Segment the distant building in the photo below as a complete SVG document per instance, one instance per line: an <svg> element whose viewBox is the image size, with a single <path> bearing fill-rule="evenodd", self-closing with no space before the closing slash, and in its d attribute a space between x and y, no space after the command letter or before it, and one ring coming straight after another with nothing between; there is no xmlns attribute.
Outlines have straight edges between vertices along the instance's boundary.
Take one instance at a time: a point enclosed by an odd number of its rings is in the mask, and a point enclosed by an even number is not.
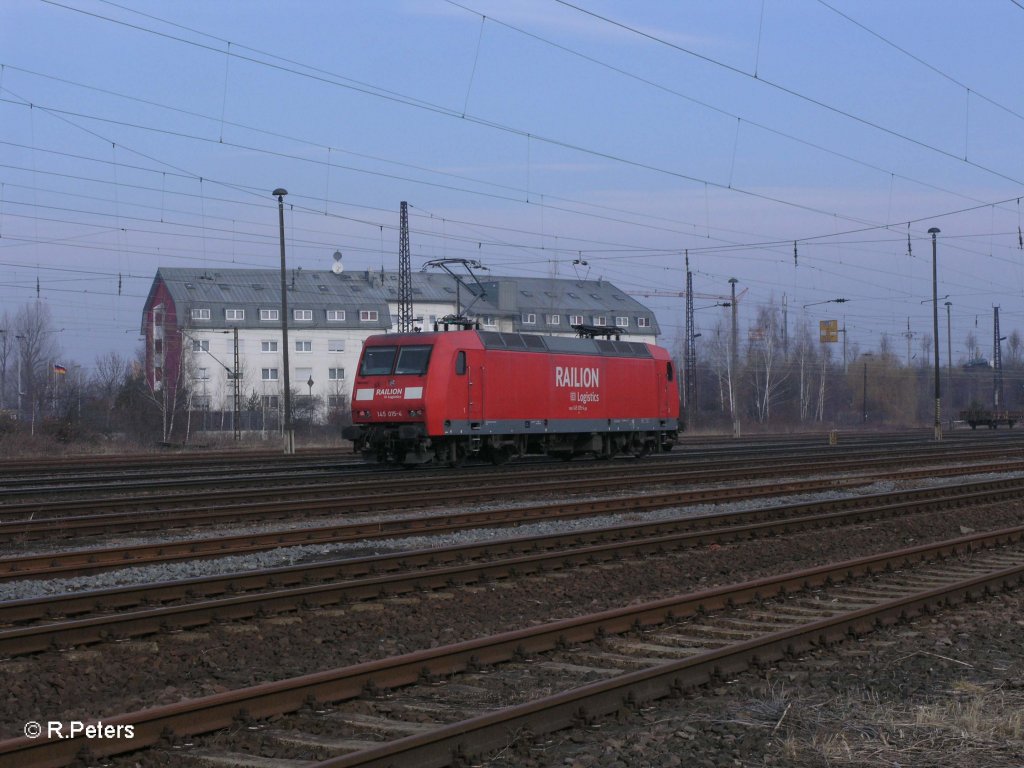
<svg viewBox="0 0 1024 768"><path fill-rule="evenodd" d="M179 380L191 382L192 409L230 411L234 409L231 373L235 367L234 332L237 328L241 398L248 402L255 395L263 409L277 409L283 392L280 275L279 270L159 268L145 304L141 327L146 343L146 377L153 390L174 390ZM483 330L575 336L573 324L618 330L623 340L654 342L660 330L652 311L607 281L489 276L478 285L470 279L460 282L447 273L416 273L412 275L413 307L417 328L427 331L460 311ZM375 271L341 272L294 269L287 273L287 286L290 383L296 395L318 398L326 409L347 409L353 377L364 338L396 329L398 312L398 273Z"/></svg>

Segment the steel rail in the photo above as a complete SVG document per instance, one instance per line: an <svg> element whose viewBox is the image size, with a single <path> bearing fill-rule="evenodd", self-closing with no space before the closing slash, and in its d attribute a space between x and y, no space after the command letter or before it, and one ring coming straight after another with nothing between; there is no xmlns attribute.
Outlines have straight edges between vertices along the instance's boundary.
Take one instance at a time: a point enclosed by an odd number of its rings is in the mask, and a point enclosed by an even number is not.
<svg viewBox="0 0 1024 768"><path fill-rule="evenodd" d="M511 733L524 732L540 735L596 720L624 709L634 709L649 701L677 695L721 677L742 672L754 664L771 663L809 649L833 645L852 635L863 636L880 625L888 625L926 613L937 607L1024 585L1024 563L860 609L843 613L648 668L638 670L522 704L439 727L423 734L410 736L357 752L316 763L312 768L393 768L400 765L421 768L440 768L463 763L465 758L506 747Z"/></svg>
<svg viewBox="0 0 1024 768"><path fill-rule="evenodd" d="M851 510L799 515L810 509L831 508L823 502L742 513L617 526L568 533L379 556L314 566L346 580L310 586L308 568L292 567L262 579L271 591L200 600L186 605L149 608L119 614L68 620L28 627L0 629L0 657L36 653L50 649L146 635L174 629L191 629L216 621L232 621L285 612L323 608L327 606L514 577L518 578L617 560L623 557L653 554L728 541L738 541L856 523L924 511L933 511L936 502L943 507L990 502L993 490L958 492L946 498L930 489L915 497L911 491L870 497L871 504ZM60 611L81 611L87 602L99 599L107 610L115 600L155 601L195 596L196 589L219 583L223 591L257 583L258 574L157 585L110 590L93 598L75 594L0 604L0 621L36 620ZM724 527L704 528L731 517L758 521ZM440 562L457 564L437 568ZM294 586L280 584L284 577Z"/></svg>
<svg viewBox="0 0 1024 768"><path fill-rule="evenodd" d="M457 491L461 500L503 499L553 491L586 492L644 485L691 483L700 484L738 479L735 466L716 470L674 469L649 466L618 473L566 477L548 470L539 472L537 481L527 482L523 475L484 477L439 478L433 482L388 482L391 493L380 493L381 480L333 483L291 489L212 491L187 496L151 497L116 497L108 500L39 502L0 507L0 540L23 542L57 536L69 537L165 530L233 522L291 519L299 512L305 517L378 511L446 503L450 493ZM857 471L881 466L886 471L873 474L877 478L907 475L908 470L894 469L892 459L860 460L815 464L779 462L761 466L743 467L742 478L776 477L788 471L815 472ZM1024 458L973 466L933 467L923 474L938 476L979 472L1010 472L1024 469ZM126 511L75 514L83 510L94 510L99 505ZM62 511L71 515L38 517Z"/></svg>
<svg viewBox="0 0 1024 768"><path fill-rule="evenodd" d="M1024 525L798 571L739 584L622 608L394 657L258 685L103 719L106 726L132 725L134 732L132 739L88 740L82 735L72 738L14 738L0 742L0 768L38 768L67 765L87 747L94 757L124 753L151 746L170 736L196 735L227 727L239 719L252 720L296 711L311 702L326 703L355 698L367 691L408 685L426 677L436 677L591 640L602 635L625 633L633 628L655 626L671 619L811 588L885 570L980 549L1022 544ZM776 658L806 644L831 643L852 631L867 631L875 622L926 609L927 605L987 590L1017 586L1024 576L1024 564L889 602L883 609L862 610L769 635L760 643L741 643L697 659L682 660L545 699L538 716L555 728L574 721L581 715L592 716L620 707L629 700L669 694L705 680L716 671L741 670L752 658ZM328 761L329 766L448 765L455 748L471 739L465 726L471 723L479 738L468 750L482 748L513 718L530 714L518 706L501 715L487 715L450 726L421 737L409 737L373 750Z"/></svg>
<svg viewBox="0 0 1024 768"><path fill-rule="evenodd" d="M508 478L565 476L567 472L563 463L519 464L496 471L479 466L459 471L420 472L413 474L372 471L364 465L346 467L346 474L367 476L363 481L324 475L337 464L333 462L307 467L274 468L254 491L252 471L245 467L226 467L199 477L176 477L171 469L140 478L119 475L104 482L64 486L55 484L33 488L0 487L0 496L25 499L0 504L0 518L34 517L51 512L72 514L102 506L113 509L134 508L166 501L153 495L174 489L200 488L192 494L181 492L172 498L179 503L208 503L212 500L245 499L267 490L265 484L277 491L282 472L300 482L313 481L312 490L336 487L349 483L365 486L378 486L386 473L388 485L448 486ZM574 464L570 474L578 476L655 473L680 470L681 463L696 475L714 472L726 477L750 469L762 469L768 466L826 467L835 463L866 462L863 467L891 465L893 458L875 449L830 454L822 458L820 449L815 449L815 465L790 452L767 465L757 463L769 461L763 452L751 455L744 464L735 457L714 459L677 455L644 462L594 462ZM985 448L967 453L961 448L927 448L908 453L904 451L899 460L908 464L954 458L959 462L1007 458L1006 449ZM83 501L81 495L113 491L113 495ZM245 485L241 492L226 486ZM126 488L135 490L135 496L125 494Z"/></svg>
<svg viewBox="0 0 1024 768"><path fill-rule="evenodd" d="M865 479L834 479L794 481L765 486L734 486L576 501L569 500L540 505L385 520L379 520L187 540L0 557L0 579L64 576L95 572L118 567L263 551L288 546L342 542L374 538L392 538L426 534L448 533L478 527L512 526L539 520L562 519L718 501L777 496L781 493L818 491L863 485ZM408 497L408 493L369 497L364 503L375 503L388 496L389 506Z"/></svg>
<svg viewBox="0 0 1024 768"><path fill-rule="evenodd" d="M483 527L509 527L539 520L545 521L650 510L684 505L771 496L784 492L836 489L864 484L864 479L841 478L822 481L798 481L782 486L740 486L577 501L563 501L550 504L475 512L292 529L255 534L100 548L93 548L0 558L0 580L80 575L125 567L249 553L291 546L349 542L367 539L397 538L426 534L436 535ZM1024 490L1024 478L1003 478L953 487L946 486L812 502L817 509L842 509L869 504L873 498L897 498L938 499L961 493L965 500L969 494L984 494L989 501L1018 498ZM752 520L774 512L769 509L742 513Z"/></svg>

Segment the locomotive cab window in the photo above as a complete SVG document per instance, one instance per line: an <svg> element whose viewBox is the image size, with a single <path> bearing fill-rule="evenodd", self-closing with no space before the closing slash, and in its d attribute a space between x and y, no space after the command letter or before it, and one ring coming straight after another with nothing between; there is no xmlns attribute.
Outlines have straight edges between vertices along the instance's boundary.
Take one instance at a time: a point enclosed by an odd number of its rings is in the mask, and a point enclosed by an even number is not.
<svg viewBox="0 0 1024 768"><path fill-rule="evenodd" d="M426 373L432 347L428 346L404 346L399 348L397 361L394 371L396 375L422 375Z"/></svg>
<svg viewBox="0 0 1024 768"><path fill-rule="evenodd" d="M671 362L666 362L666 370L667 380L671 382L673 379L673 366Z"/></svg>
<svg viewBox="0 0 1024 768"><path fill-rule="evenodd" d="M455 369L456 375L465 375L466 371L466 351L459 351L456 356Z"/></svg>
<svg viewBox="0 0 1024 768"><path fill-rule="evenodd" d="M364 376L381 375L389 375L391 371L397 351L397 347L390 346L388 347L370 347L365 350L360 370L360 375Z"/></svg>

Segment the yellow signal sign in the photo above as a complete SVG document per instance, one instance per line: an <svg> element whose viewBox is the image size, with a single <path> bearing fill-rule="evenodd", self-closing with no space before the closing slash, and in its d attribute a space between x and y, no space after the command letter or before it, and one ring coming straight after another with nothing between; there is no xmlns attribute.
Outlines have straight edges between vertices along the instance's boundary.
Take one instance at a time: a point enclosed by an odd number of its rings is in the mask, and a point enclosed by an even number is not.
<svg viewBox="0 0 1024 768"><path fill-rule="evenodd" d="M839 331L837 320L823 320L819 322L819 335L821 343L833 343L838 342Z"/></svg>

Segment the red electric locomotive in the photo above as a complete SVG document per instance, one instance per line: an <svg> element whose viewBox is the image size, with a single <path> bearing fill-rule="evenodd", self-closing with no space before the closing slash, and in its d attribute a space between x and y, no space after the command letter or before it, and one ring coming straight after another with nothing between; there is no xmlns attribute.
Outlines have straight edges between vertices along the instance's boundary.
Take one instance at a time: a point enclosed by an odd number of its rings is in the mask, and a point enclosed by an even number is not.
<svg viewBox="0 0 1024 768"><path fill-rule="evenodd" d="M605 458L622 453L637 455L673 448L678 434L679 398L674 366L666 349L638 342L465 330L441 333L385 334L366 339L353 386L352 425L344 433L368 459L403 465L444 462L455 466L471 455L499 463L517 455L544 454L566 458L588 454Z"/></svg>

